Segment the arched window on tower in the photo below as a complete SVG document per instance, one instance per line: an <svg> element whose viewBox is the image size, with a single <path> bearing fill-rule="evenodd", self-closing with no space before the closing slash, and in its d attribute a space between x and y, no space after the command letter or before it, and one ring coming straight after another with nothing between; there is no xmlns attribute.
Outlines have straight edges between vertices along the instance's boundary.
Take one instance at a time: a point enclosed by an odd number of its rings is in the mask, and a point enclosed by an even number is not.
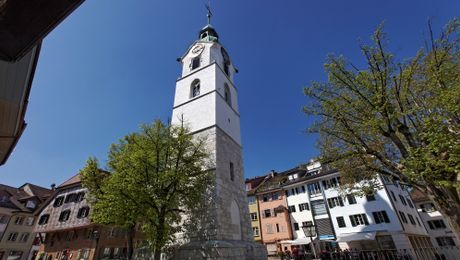
<svg viewBox="0 0 460 260"><path fill-rule="evenodd" d="M226 102L230 107L231 105L231 94L230 89L227 83L225 83L224 88L224 98Z"/></svg>
<svg viewBox="0 0 460 260"><path fill-rule="evenodd" d="M228 53L226 52L224 48L221 48L221 52L223 57L223 61L224 71L226 74L226 75L230 76L230 61Z"/></svg>
<svg viewBox="0 0 460 260"><path fill-rule="evenodd" d="M200 83L199 79L197 79L193 81L191 85L190 97L192 98L197 96L200 95Z"/></svg>

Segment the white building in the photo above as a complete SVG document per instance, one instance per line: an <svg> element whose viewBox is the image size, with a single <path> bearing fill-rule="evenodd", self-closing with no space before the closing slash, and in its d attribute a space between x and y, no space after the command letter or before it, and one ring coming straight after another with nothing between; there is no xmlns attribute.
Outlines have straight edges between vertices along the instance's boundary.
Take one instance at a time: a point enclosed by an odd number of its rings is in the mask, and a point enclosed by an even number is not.
<svg viewBox="0 0 460 260"><path fill-rule="evenodd" d="M419 214L422 222L425 226L431 239L432 243L435 247L440 247L459 246L460 244L458 234L455 234L449 223L445 217L437 210L433 202L424 194L417 190L411 191L411 197L412 197Z"/></svg>
<svg viewBox="0 0 460 260"><path fill-rule="evenodd" d="M321 249L328 249L338 244L341 249L376 250L390 250L395 251L414 250L431 247L428 234L408 193L396 182L391 182L386 178L377 180L382 186L373 195L361 197L351 194L345 194L339 190L340 182L340 173L336 171L323 172L317 164L315 168L310 164L304 172L290 173L289 181L282 187L286 190L288 204L294 236L293 244L308 244L310 240L305 237L301 227L305 223L312 220L317 228L319 244Z"/></svg>

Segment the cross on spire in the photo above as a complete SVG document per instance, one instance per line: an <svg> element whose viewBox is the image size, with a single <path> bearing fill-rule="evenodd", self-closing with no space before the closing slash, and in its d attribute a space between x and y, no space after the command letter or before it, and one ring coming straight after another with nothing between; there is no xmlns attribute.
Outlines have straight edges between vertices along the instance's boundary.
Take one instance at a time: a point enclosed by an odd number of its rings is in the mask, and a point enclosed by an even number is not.
<svg viewBox="0 0 460 260"><path fill-rule="evenodd" d="M211 24L211 20L212 14L210 6L210 0L208 4L205 4L205 6L208 12L207 11L208 24Z"/></svg>

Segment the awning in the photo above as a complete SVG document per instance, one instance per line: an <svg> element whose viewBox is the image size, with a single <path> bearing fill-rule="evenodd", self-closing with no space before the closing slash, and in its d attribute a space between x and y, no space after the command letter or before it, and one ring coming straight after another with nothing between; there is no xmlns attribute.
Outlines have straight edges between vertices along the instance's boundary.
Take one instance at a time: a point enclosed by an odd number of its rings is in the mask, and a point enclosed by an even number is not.
<svg viewBox="0 0 460 260"><path fill-rule="evenodd" d="M359 233L347 233L338 235L337 240L337 242L347 242L351 241L368 240L374 240L376 235L376 232L361 232Z"/></svg>
<svg viewBox="0 0 460 260"><path fill-rule="evenodd" d="M278 242L281 244L287 244L296 245L309 244L311 242L310 238L299 238L295 240L284 240Z"/></svg>

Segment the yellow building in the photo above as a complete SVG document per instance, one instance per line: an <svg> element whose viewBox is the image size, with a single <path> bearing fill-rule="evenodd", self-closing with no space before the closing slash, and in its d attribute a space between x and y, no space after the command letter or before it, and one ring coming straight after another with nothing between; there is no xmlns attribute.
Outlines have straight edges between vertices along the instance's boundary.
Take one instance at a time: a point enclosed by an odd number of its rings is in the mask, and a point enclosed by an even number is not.
<svg viewBox="0 0 460 260"><path fill-rule="evenodd" d="M251 179L247 179L245 183L246 184L246 188L248 199L250 218L251 216L251 224L253 232L254 240L258 242L262 243L262 234L261 230L260 221L259 206L258 201L255 195L258 186L259 186L269 178L273 175L271 174L265 176L255 177Z"/></svg>

